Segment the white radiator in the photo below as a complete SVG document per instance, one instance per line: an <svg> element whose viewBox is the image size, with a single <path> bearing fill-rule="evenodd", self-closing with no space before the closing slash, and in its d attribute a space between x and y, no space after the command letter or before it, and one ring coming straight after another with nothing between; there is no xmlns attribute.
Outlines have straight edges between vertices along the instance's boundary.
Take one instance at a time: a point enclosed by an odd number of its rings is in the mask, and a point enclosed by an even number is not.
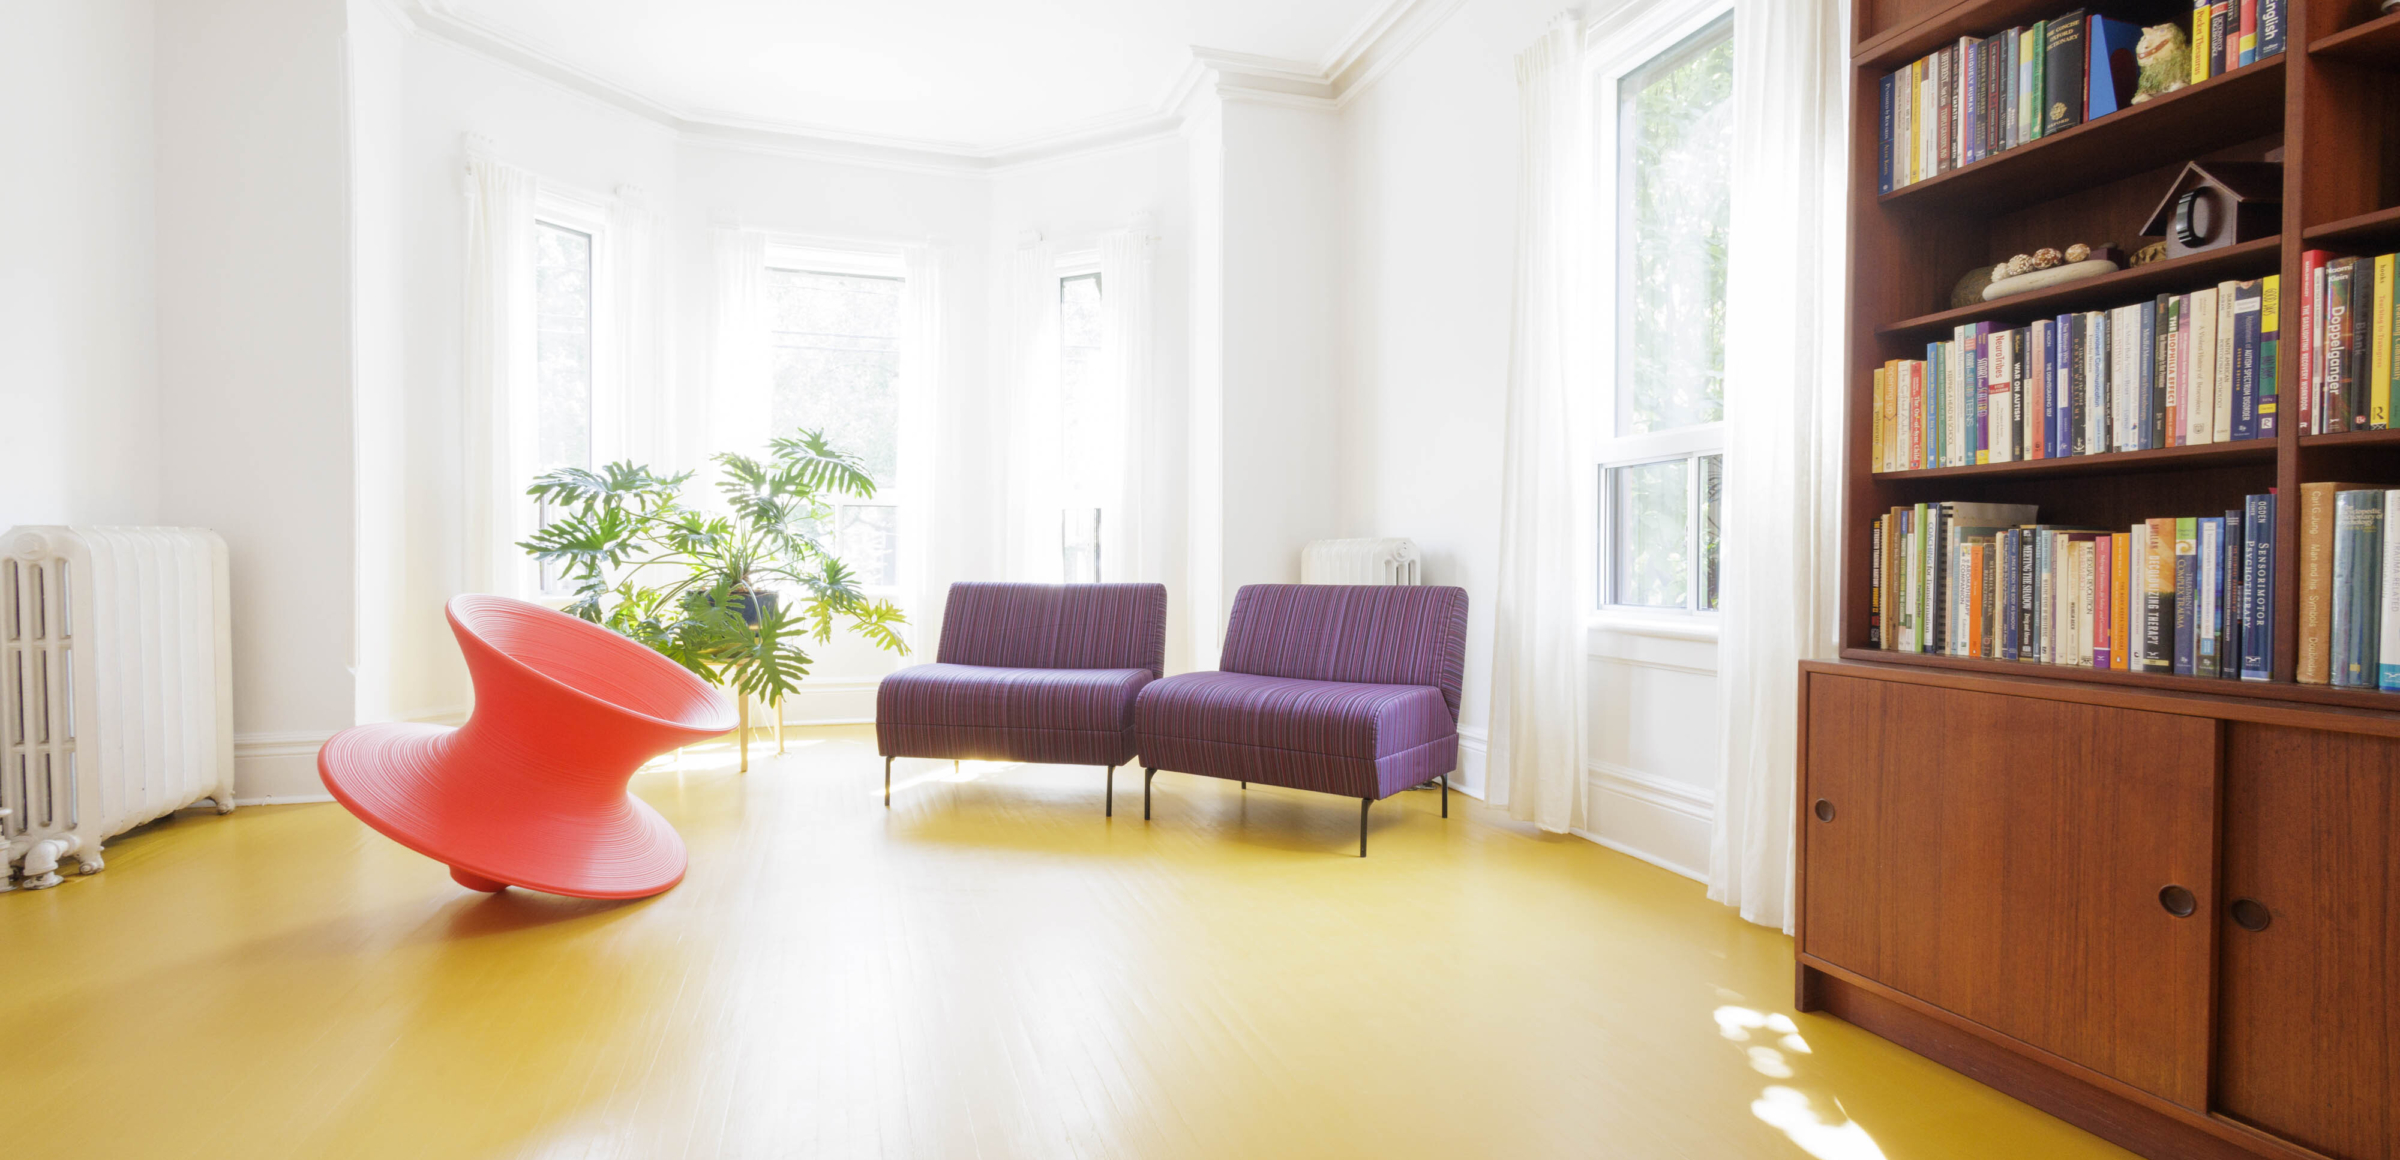
<svg viewBox="0 0 2400 1160"><path fill-rule="evenodd" d="M222 538L204 529L25 526L0 534L0 811L0 832L20 886L56 886L60 862L71 856L84 874L101 870L104 840L207 797L224 813L234 808L227 554ZM0 873L0 890L12 888L6 873Z"/></svg>
<svg viewBox="0 0 2400 1160"><path fill-rule="evenodd" d="M1421 584L1419 553L1411 540L1403 538L1360 538L1312 541L1303 550L1301 574L1303 584L1414 585Z"/></svg>

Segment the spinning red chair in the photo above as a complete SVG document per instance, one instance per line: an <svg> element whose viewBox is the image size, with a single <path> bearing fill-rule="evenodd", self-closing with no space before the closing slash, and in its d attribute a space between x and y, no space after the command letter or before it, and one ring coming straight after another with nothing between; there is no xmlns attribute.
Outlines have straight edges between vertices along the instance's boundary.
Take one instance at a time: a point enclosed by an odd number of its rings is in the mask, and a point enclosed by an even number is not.
<svg viewBox="0 0 2400 1160"><path fill-rule="evenodd" d="M642 763L669 750L729 732L736 725L733 708L701 679L653 651L598 626L527 602L492 596L460 595L445 609L477 690L474 712L461 728L400 723L359 726L337 734L319 751L319 772L330 793L368 825L412 850L449 865L453 880L471 889L495 892L511 886L586 898L637 898L659 893L681 882L688 860L682 839L654 809L625 792L630 777Z"/></svg>

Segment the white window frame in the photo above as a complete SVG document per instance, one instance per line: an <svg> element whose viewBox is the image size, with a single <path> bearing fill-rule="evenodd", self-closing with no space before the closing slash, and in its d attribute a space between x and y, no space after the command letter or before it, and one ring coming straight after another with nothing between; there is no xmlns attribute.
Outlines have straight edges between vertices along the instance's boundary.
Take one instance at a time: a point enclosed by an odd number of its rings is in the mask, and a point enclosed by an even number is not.
<svg viewBox="0 0 2400 1160"><path fill-rule="evenodd" d="M1052 311L1052 332L1047 339L1062 357L1054 358L1052 364L1059 376L1057 391L1051 398L1063 400L1064 368L1063 354L1065 341L1063 307L1065 283L1072 279L1089 276L1099 281L1102 271L1101 252L1095 247L1087 249L1078 249L1058 254L1053 260L1052 281L1058 291L1059 309ZM1073 582L1065 576L1066 532L1064 522L1069 497L1062 483L1055 498L1061 516L1058 547L1059 582ZM1095 549L1099 556L1100 579L1107 582L1109 559L1105 551L1109 540L1108 529L1102 526ZM1105 311L1107 287L1102 281L1100 288ZM1055 418L1063 423L1063 413ZM1072 451L1062 446L1062 452Z"/></svg>
<svg viewBox="0 0 2400 1160"><path fill-rule="evenodd" d="M1592 480L1598 500L1593 625L1620 631L1657 630L1658 636L1715 638L1719 613L1695 606L1703 594L1697 569L1684 609L1614 603L1615 496L1609 491L1610 469L1674 460L1690 460L1692 557L1697 563L1701 518L1698 458L1725 453L1725 433L1722 421L1644 433L1620 433L1617 420L1621 376L1620 225L1619 106L1622 82L1658 57L1730 15L1733 0L1634 0L1592 24L1585 32L1584 63L1595 138L1592 171L1594 202L1590 278L1595 318L1604 319L1592 346L1598 399Z"/></svg>
<svg viewBox="0 0 2400 1160"><path fill-rule="evenodd" d="M892 583L860 585L869 597L905 603L905 595L913 591L922 558L923 538L931 526L916 487L911 486L920 466L916 461L929 433L915 429L922 423L925 384L914 382L907 350L915 296L921 289L910 279L905 249L895 245L770 235L766 250L764 270L894 279L902 282L900 370L897 383L900 420L894 480L879 480L874 498L856 506L889 506L897 509L896 526L901 543L895 559ZM834 547L839 550L843 514L853 504L838 498L832 502ZM925 336L925 341L938 341L937 336Z"/></svg>
<svg viewBox="0 0 2400 1160"><path fill-rule="evenodd" d="M624 458L626 445L623 427L625 376L619 355L621 345L609 331L620 316L615 296L619 279L614 264L619 259L610 230L610 200L568 187L537 181L534 226L550 225L586 234L591 240L591 468ZM512 414L531 420L512 423L511 462L527 466L539 461L538 413L539 367L531 379L511 384L524 398L512 401ZM571 601L573 593L545 591L539 563L529 560L519 572L529 600L558 608ZM517 513L517 540L529 537L542 526L538 502L522 496ZM526 350L538 351L539 306L527 316ZM512 474L530 477L529 469ZM535 274L526 274L530 286Z"/></svg>

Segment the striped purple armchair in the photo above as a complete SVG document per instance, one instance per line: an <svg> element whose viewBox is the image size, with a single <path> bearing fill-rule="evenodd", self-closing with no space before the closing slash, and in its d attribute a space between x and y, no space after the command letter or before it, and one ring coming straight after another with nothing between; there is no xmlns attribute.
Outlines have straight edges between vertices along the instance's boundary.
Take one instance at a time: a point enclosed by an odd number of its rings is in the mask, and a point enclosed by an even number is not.
<svg viewBox="0 0 2400 1160"><path fill-rule="evenodd" d="M904 668L886 677L878 688L876 726L880 753L886 757L885 804L890 805L892 760L907 757L1102 765L1108 769L1106 812L1113 815L1113 772L1134 757L1133 716L1136 697L1163 669L1166 591L1160 584L1073 584L958 583L951 587L935 663Z"/></svg>
<svg viewBox="0 0 2400 1160"><path fill-rule="evenodd" d="M1447 817L1447 775L1456 765L1468 594L1457 587L1250 585L1237 593L1218 671L1184 674L1151 683L1142 692L1135 714L1136 742L1145 773L1145 818L1149 816L1151 777L1160 769L1357 797L1361 800L1360 855L1365 857L1368 811L1374 801L1440 777L1443 816Z"/></svg>

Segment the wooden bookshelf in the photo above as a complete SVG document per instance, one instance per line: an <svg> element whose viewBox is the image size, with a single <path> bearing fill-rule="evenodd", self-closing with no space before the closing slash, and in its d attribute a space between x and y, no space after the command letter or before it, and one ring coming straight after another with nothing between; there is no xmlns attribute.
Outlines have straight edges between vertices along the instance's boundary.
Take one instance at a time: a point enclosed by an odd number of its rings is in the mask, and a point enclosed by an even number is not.
<svg viewBox="0 0 2400 1160"><path fill-rule="evenodd" d="M2278 362L2279 427L2274 439L1923 470L1874 471L1873 372L1972 322L2009 326L2277 273L2289 351L2305 249L2361 254L2400 250L2400 20L2367 0L2288 0L2285 53L1886 194L1878 190L1880 78L1944 45L2049 18L2069 5L2031 0L1858 0L1853 4L1845 389L1847 443L1837 661L1803 666L1799 820L1799 1004L1855 1021L2146 1156L2363 1158L2400 1155L2400 1111L2323 1093L2400 1091L2400 1060L2383 1058L2384 1027L2400 1035L2400 997L2364 1013L2366 1047L2344 1040L2332 1015L2328 930L2372 909L2382 925L2349 936L2371 943L2400 922L2400 825L2357 863L2381 892L2343 913L2301 918L2309 892L2284 884L2270 906L2293 911L2269 942L2227 920L2229 901L2343 824L2282 793L2339 793L2305 778L2366 777L2346 789L2400 817L2400 695L2297 682L2300 485L2325 479L2400 486L2400 430L2302 436L2297 424L2298 358ZM2144 518L2217 514L2271 488L2277 493L2271 681L2215 680L1901 652L1872 645L1873 524L1891 507L1944 500L2038 504L2043 523L2121 528ZM2275 236L1995 301L1950 308L1950 291L1968 272L2044 246L2113 243L2129 254L2153 240L2136 234L2189 160L2269 160L2285 162L2282 229ZM2159 858L2150 892L2175 883L2198 898L2190 921L2159 920L2166 896L2125 899L2105 871L2053 881L2031 866L2093 856L2055 847L2081 810L2115 818L2126 859ZM2119 738L2175 715L2207 721L2191 752L2217 755L2195 768L2149 773ZM1984 991L1940 993L1960 977L1922 954L1976 955L1968 907L1988 907L2003 926L1971 971ZM2020 880L2004 888L1947 875L1961 848L1994 851ZM2097 9L2142 25L2189 20L2190 0L2134 0ZM2071 733L2029 748L2003 708L2037 702ZM2104 1027L2044 1026L2059 1007L2117 1012ZM1888 942L1915 923L1914 905L1944 931L1938 940ZM2054 825L2033 820L2054 793L2078 803ZM1989 988L2047 996L2051 1007L2018 1006Z"/></svg>

